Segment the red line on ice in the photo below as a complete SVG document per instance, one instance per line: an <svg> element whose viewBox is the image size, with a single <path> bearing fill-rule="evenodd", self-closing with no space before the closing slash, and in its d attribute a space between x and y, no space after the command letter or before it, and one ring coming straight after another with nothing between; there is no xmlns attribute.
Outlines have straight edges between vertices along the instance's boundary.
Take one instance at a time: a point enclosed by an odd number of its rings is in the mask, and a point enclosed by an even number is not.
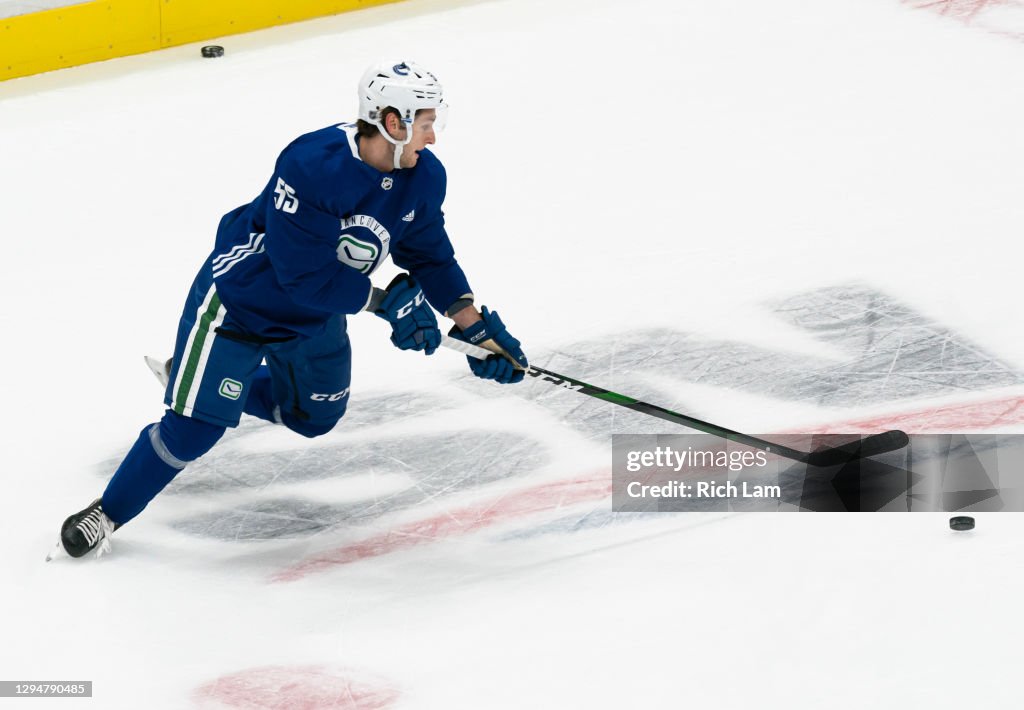
<svg viewBox="0 0 1024 710"><path fill-rule="evenodd" d="M908 4L917 9L927 9L942 15L956 17L968 23L982 12L992 7L1005 6L1020 6L1020 0L903 0L904 4Z"/></svg>
<svg viewBox="0 0 1024 710"><path fill-rule="evenodd" d="M455 509L433 517L409 523L369 538L306 559L273 575L270 580L277 582L289 582L301 579L311 574L365 559L380 556L440 539L470 533L485 527L540 512L554 510L578 503L606 498L612 491L611 471L603 470L590 476L569 480L552 482L509 493L498 499L482 504Z"/></svg>
<svg viewBox="0 0 1024 710"><path fill-rule="evenodd" d="M901 0L904 4L916 9L928 10L940 15L956 19L968 26L980 27L991 33L1020 41L1024 39L1024 32L1019 31L1018 15L1024 8L1024 0ZM987 12L999 8L1008 8L1015 15L1005 12Z"/></svg>
<svg viewBox="0 0 1024 710"><path fill-rule="evenodd" d="M817 433L844 433L871 432L897 428L910 434L921 433L944 433L991 429L1024 424L1024 394L983 401L959 403L920 408L911 411L885 414L867 418L844 421L814 428Z"/></svg>

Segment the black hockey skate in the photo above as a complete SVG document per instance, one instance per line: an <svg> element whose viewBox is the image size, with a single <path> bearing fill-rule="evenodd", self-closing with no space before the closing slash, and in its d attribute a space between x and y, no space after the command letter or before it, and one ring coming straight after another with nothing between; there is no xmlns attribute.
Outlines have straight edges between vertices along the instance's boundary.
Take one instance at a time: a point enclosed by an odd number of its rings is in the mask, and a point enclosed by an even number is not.
<svg viewBox="0 0 1024 710"><path fill-rule="evenodd" d="M85 509L67 518L62 525L61 534L61 544L69 556L76 558L81 557L98 547L97 557L110 551L109 536L120 526L114 523L103 511L101 505L101 499L97 499Z"/></svg>

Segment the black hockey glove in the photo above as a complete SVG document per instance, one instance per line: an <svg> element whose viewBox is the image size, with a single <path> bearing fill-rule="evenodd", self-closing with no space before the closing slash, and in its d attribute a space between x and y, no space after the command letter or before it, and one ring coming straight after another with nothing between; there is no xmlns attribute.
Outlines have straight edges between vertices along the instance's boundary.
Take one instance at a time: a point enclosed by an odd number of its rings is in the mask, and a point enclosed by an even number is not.
<svg viewBox="0 0 1024 710"><path fill-rule="evenodd" d="M516 383L523 380L525 371L529 366L527 359L520 346L520 342L509 333L497 314L484 306L481 310L482 320L473 324L463 331L456 326L449 333L450 337L476 345L480 344L487 340L491 340L503 350L504 354L493 354L484 360L467 355L470 368L475 375L484 379L491 379L503 384ZM516 364L525 369L518 369L513 365L513 360Z"/></svg>
<svg viewBox="0 0 1024 710"><path fill-rule="evenodd" d="M424 297L422 290L411 275L402 273L395 277L386 289L384 298L374 312L378 316L386 320L391 324L393 332L391 338L393 344L401 350L425 351L427 355L432 355L440 344L441 336L434 313Z"/></svg>

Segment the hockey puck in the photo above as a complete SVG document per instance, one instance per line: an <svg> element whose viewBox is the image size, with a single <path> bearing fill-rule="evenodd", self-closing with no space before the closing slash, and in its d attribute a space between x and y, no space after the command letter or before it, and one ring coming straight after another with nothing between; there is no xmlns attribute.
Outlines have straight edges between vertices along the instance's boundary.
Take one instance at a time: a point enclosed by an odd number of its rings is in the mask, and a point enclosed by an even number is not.
<svg viewBox="0 0 1024 710"><path fill-rule="evenodd" d="M967 516L955 516L950 519L949 524L951 529L957 531L965 531L974 529L975 525L975 521L973 517Z"/></svg>
<svg viewBox="0 0 1024 710"><path fill-rule="evenodd" d="M222 46L214 45L210 45L201 47L201 53L204 58L216 58L224 55L224 49Z"/></svg>

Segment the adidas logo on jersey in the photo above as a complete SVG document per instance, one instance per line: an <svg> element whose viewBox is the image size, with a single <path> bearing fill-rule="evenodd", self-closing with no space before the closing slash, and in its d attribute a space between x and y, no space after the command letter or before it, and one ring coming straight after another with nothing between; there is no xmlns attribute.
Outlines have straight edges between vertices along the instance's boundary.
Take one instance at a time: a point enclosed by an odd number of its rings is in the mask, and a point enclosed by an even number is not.
<svg viewBox="0 0 1024 710"><path fill-rule="evenodd" d="M415 215L415 211L414 209L411 211L406 215L402 218L402 221L411 222L414 220Z"/></svg>

